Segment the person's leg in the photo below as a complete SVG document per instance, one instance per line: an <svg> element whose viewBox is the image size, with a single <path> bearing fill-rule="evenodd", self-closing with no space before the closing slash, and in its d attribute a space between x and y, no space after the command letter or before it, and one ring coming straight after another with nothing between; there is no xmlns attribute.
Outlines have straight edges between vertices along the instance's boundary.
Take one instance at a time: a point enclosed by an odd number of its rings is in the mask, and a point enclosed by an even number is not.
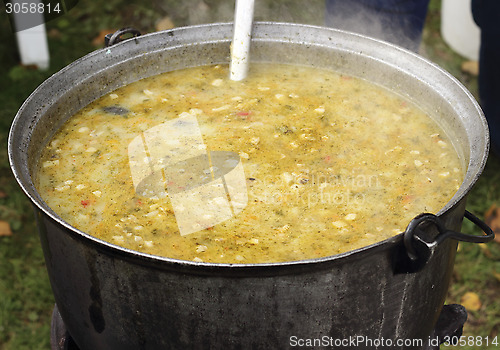
<svg viewBox="0 0 500 350"><path fill-rule="evenodd" d="M326 15L325 22L327 26L354 32L384 40L417 51L420 44L422 32L426 17L429 0L326 0Z"/></svg>
<svg viewBox="0 0 500 350"><path fill-rule="evenodd" d="M472 10L475 21L481 29L481 38L479 68L479 80L478 78L480 101L481 105L489 125L492 150L498 155L500 155L500 1L496 0L472 0Z"/></svg>

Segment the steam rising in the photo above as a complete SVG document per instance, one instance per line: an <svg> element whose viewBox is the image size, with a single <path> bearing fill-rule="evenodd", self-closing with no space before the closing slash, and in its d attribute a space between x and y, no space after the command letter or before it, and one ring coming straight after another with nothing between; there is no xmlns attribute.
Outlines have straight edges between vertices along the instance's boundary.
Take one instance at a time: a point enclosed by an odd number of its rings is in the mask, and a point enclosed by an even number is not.
<svg viewBox="0 0 500 350"><path fill-rule="evenodd" d="M390 42L417 51L421 36L421 31L427 10L428 0L310 0L306 1L292 0L255 0L255 6L254 21L286 22L327 26L358 33ZM164 10L168 12L176 26L191 25L220 22L233 22L234 16L235 1L219 0L190 0L181 2L167 1L167 3L175 3L175 6L165 6Z"/></svg>
<svg viewBox="0 0 500 350"><path fill-rule="evenodd" d="M347 1L341 0L327 0L326 17L325 21L327 26L354 32L386 41L417 51L421 37L421 32L424 22L427 10L428 0L389 0L383 1L351 0Z"/></svg>

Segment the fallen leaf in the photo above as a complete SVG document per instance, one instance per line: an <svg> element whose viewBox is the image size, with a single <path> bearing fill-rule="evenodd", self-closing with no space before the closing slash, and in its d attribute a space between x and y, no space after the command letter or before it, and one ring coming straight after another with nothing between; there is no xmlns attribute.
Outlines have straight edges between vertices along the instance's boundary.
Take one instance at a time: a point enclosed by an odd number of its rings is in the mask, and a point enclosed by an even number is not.
<svg viewBox="0 0 500 350"><path fill-rule="evenodd" d="M60 39L62 36L61 32L56 28L52 28L47 32L47 36L50 38L55 39Z"/></svg>
<svg viewBox="0 0 500 350"><path fill-rule="evenodd" d="M477 77L479 73L479 65L478 61L464 61L461 65L461 70L465 73L467 73L473 76Z"/></svg>
<svg viewBox="0 0 500 350"><path fill-rule="evenodd" d="M103 47L104 45L104 39L107 34L114 33L118 30L114 29L104 29L99 32L99 33L92 41L92 45L96 47Z"/></svg>
<svg viewBox="0 0 500 350"><path fill-rule="evenodd" d="M482 305L478 295L476 293L472 292L468 292L463 295L461 299L461 303L467 310L472 311L476 311L480 309Z"/></svg>
<svg viewBox="0 0 500 350"><path fill-rule="evenodd" d="M500 208L495 205L497 204L492 204L492 205L485 214L485 223L494 231L495 235L495 242L500 243Z"/></svg>
<svg viewBox="0 0 500 350"><path fill-rule="evenodd" d="M5 192L1 190L0 191L0 199L7 198L8 196L9 195Z"/></svg>
<svg viewBox="0 0 500 350"><path fill-rule="evenodd" d="M494 272L493 273L494 277L496 278L499 283L500 281L500 273Z"/></svg>
<svg viewBox="0 0 500 350"><path fill-rule="evenodd" d="M485 213L485 216L486 218L492 215L494 211L498 208L496 205L496 203L493 203Z"/></svg>
<svg viewBox="0 0 500 350"><path fill-rule="evenodd" d="M494 258L493 255L490 250L487 244L483 243L478 244L479 247L485 256L491 259Z"/></svg>
<svg viewBox="0 0 500 350"><path fill-rule="evenodd" d="M12 235L12 231L8 222L0 220L0 236L10 236Z"/></svg>
<svg viewBox="0 0 500 350"><path fill-rule="evenodd" d="M167 30L171 29L175 27L175 25L171 19L171 18L167 16L168 17L164 17L157 22L156 25L156 30L159 31Z"/></svg>

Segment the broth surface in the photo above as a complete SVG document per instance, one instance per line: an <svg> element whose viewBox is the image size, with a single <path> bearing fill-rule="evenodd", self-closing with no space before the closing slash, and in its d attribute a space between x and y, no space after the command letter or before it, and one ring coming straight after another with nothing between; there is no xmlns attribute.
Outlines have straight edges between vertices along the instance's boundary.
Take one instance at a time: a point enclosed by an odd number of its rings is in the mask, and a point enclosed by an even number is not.
<svg viewBox="0 0 500 350"><path fill-rule="evenodd" d="M229 81L227 66L200 67L170 72L133 83L104 96L83 109L67 121L42 152L36 186L44 201L65 221L79 229L111 243L146 253L179 259L223 263L259 263L300 260L328 256L372 244L402 232L411 219L422 212L437 212L450 200L462 182L464 170L450 140L432 119L405 99L365 81L321 69L275 64L254 64L246 82Z"/></svg>

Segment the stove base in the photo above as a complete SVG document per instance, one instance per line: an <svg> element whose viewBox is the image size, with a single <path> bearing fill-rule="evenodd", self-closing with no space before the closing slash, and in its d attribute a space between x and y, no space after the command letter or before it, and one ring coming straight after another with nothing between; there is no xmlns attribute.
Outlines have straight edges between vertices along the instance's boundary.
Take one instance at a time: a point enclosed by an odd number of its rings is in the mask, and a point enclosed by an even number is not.
<svg viewBox="0 0 500 350"><path fill-rule="evenodd" d="M67 330L65 325L59 313L57 305L55 305L53 310L51 322L51 340L50 338L51 346L51 350L79 350L78 346L76 345L71 336Z"/></svg>
<svg viewBox="0 0 500 350"><path fill-rule="evenodd" d="M442 310L430 339L438 339L440 344L446 340L446 337L451 337L455 336L459 337L462 335L463 327L467 319L467 314L466 310L462 305L454 304L445 305ZM76 344L67 330L58 310L57 305L55 305L52 316L51 327L51 350L80 350ZM440 346L436 345L426 344L422 350L439 350Z"/></svg>

